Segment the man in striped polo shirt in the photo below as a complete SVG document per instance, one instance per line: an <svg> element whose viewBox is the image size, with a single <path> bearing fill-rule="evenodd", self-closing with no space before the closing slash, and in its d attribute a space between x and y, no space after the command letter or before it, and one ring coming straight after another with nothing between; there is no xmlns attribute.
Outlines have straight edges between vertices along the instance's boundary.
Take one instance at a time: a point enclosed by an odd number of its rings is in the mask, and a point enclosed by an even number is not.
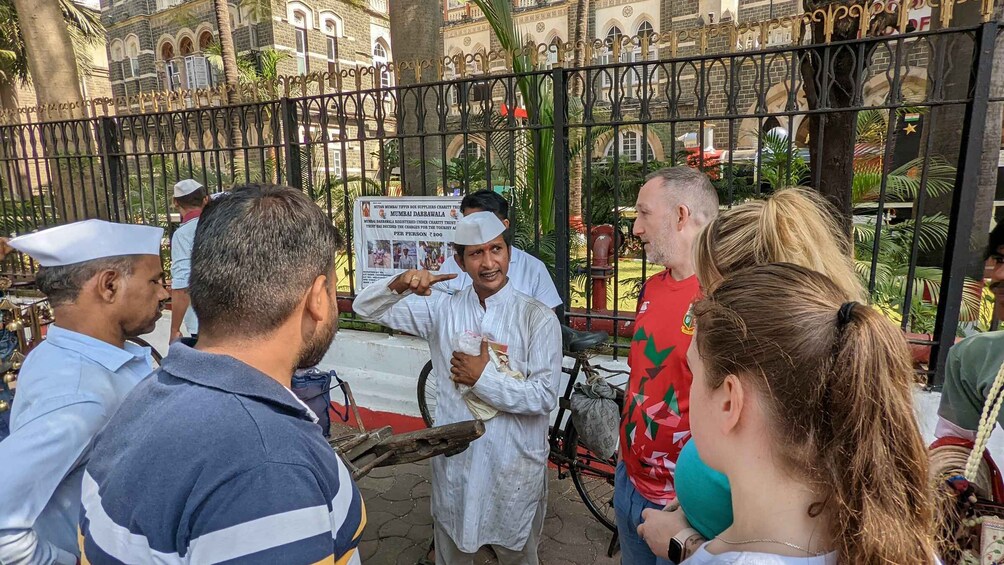
<svg viewBox="0 0 1004 565"><path fill-rule="evenodd" d="M137 386L98 437L82 484L81 543L82 563L360 563L356 547L366 521L362 500L345 467L324 439L314 415L289 389L294 369L316 365L330 346L337 328L335 253L341 243L339 234L317 206L296 189L248 184L206 207L196 233L189 293L201 326L197 347L174 343L160 371Z"/></svg>

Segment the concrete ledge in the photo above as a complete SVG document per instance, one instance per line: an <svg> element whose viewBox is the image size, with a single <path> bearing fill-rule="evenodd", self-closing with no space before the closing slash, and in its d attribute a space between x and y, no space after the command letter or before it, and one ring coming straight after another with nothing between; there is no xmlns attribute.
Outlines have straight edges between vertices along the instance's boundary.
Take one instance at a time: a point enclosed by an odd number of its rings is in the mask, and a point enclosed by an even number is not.
<svg viewBox="0 0 1004 565"><path fill-rule="evenodd" d="M358 405L372 410L412 416L420 416L417 398L417 383L421 370L430 359L429 348L424 340L413 337L352 330L340 330L333 345L319 365L322 370L335 370L340 378L348 382ZM332 398L341 403L341 398Z"/></svg>

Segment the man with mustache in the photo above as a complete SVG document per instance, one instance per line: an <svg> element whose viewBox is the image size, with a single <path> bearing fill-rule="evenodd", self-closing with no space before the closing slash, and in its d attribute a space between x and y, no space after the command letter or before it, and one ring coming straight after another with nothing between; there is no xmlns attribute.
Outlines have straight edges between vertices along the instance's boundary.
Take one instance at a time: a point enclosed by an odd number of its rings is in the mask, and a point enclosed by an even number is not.
<svg viewBox="0 0 1004 565"><path fill-rule="evenodd" d="M55 323L49 326L46 339L29 354L20 371L11 416L11 435L0 443L0 458L4 471L0 484L0 564L78 563L77 527L83 467L92 453L90 443L135 385L153 371L150 350L125 341L153 330L161 314L162 303L169 296L164 287L160 252L163 229L88 220L14 238L0 244L0 251L18 250L32 257L40 267L35 279L40 291L47 295L55 315Z"/></svg>
<svg viewBox="0 0 1004 565"><path fill-rule="evenodd" d="M511 244L508 276L515 289L540 301L550 308L555 308L563 303L546 266L541 260ZM484 189L466 195L461 202L460 211L462 215L485 211L494 213L507 229L510 225L509 216L509 204L505 198L492 190ZM465 273L456 261L444 261L439 271L442 274L456 274L457 278L441 283L441 286L457 291L471 285L471 277Z"/></svg>
<svg viewBox="0 0 1004 565"><path fill-rule="evenodd" d="M472 284L451 295L432 285L453 279L455 274L438 275L425 270L411 270L368 286L353 302L354 312L364 318L429 340L437 389L437 425L471 420L474 403L485 421L485 434L463 452L448 458L441 456L432 459L432 508L437 565L471 564L480 547L490 545L502 564L538 564L537 550L546 504L547 429L550 411L556 406L562 354L560 329L557 317L548 306L517 290L508 275L511 249L507 227L492 211L469 213L458 221L454 237L457 263L470 278ZM457 350L456 341L471 336L475 356Z"/></svg>
<svg viewBox="0 0 1004 565"><path fill-rule="evenodd" d="M159 372L139 384L97 439L83 479L80 527L83 559L92 564L168 562L191 563L360 563L356 547L366 520L361 497L344 464L325 441L315 415L289 390L294 369L316 365L330 346L337 328L335 256L342 239L324 213L300 191L284 186L246 185L207 205L196 230L189 294L201 328L195 349L176 341Z"/></svg>
<svg viewBox="0 0 1004 565"><path fill-rule="evenodd" d="M935 434L937 438L953 437L971 441L975 440L983 408L992 386L1004 362L1004 330L973 335L954 345L950 350L946 366L945 381L939 411L939 419ZM1004 320L1004 222L1000 222L991 233L985 254L986 264L986 277L990 282L990 289L995 295L994 317L998 320ZM1004 411L998 418L998 424L1004 425Z"/></svg>

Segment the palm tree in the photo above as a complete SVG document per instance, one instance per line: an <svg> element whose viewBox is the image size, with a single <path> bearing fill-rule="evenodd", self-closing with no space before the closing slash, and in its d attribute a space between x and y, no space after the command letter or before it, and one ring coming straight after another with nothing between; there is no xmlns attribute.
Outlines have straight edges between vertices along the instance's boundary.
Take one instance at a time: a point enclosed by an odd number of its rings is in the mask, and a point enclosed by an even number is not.
<svg viewBox="0 0 1004 565"><path fill-rule="evenodd" d="M16 15L30 77L35 87L37 104L44 108L55 107L64 109L64 113L53 115L44 112L39 116L42 121L83 117L85 108L80 88L80 74L74 49L66 47L73 45L73 36L66 22L67 16L80 11L66 6L65 0L12 0ZM91 129L72 122L65 127L51 128L43 143L43 149L49 162L50 178L57 203L57 211L63 221L74 221L88 217L109 218L108 201L86 187L93 187L92 166L86 159L60 159L58 155L93 154Z"/></svg>
<svg viewBox="0 0 1004 565"><path fill-rule="evenodd" d="M863 284L870 289L873 304L906 330L920 334L932 333L943 272L939 267L916 265L911 279L910 266L914 239L922 254L943 252L947 241L949 218L939 213L895 223L886 222L877 230L877 217L873 215L855 215L852 224L856 270ZM862 210L879 199L884 176L886 202L911 202L918 197L921 187L921 172L927 168L926 193L931 199L950 193L954 188L955 168L943 159L918 157L883 175L883 157L885 153L888 111L864 110L856 115L855 139L859 140L854 158L854 174L851 185L852 209ZM761 178L775 189L804 181L809 173L809 165L787 138L765 134L760 142L765 146ZM982 301L979 281L967 279L962 308L962 320L980 320ZM909 288L910 318L903 321L903 304Z"/></svg>
<svg viewBox="0 0 1004 565"><path fill-rule="evenodd" d="M423 179L421 163L441 157L442 141L441 136L433 135L420 138L413 135L418 132L420 124L425 132L437 132L439 117L443 109L439 108L431 87L420 87L412 91L399 88L415 84L427 84L439 80L435 64L424 68L418 78L411 68L398 74L397 108L399 132L408 136L400 142L393 140L389 144L403 143L397 149L409 158L400 163L404 194L420 195L439 185L439 179L431 167L424 167L425 175ZM442 19L442 0L399 0L390 2L391 49L396 66L424 60L434 62L443 60L443 43L440 32ZM433 28L420 33L415 33L416 25L427 24ZM420 106L424 114L423 124L419 123L420 118L418 114Z"/></svg>
<svg viewBox="0 0 1004 565"><path fill-rule="evenodd" d="M239 81L239 72L230 23L229 6L227 0L213 0L218 29L218 39L221 47L222 63L226 88L224 96L225 102L229 101L231 95L238 93Z"/></svg>
<svg viewBox="0 0 1004 565"><path fill-rule="evenodd" d="M585 43L588 39L588 22L591 5L590 0L576 0L576 17L573 36L571 40L574 51L574 60L573 64L576 69L582 69L588 62L584 60L585 53ZM582 189L583 163L581 158L571 159L569 174L569 215L571 219L582 218ZM570 90L571 97L578 99L580 104L584 89L585 75L571 78L572 84ZM582 132L580 128L573 128L569 134L573 141L579 137Z"/></svg>
<svg viewBox="0 0 1004 565"><path fill-rule="evenodd" d="M539 213L539 232L546 235L555 229L554 181L555 177L553 125L554 121L554 99L553 84L540 74L531 74L535 69L530 55L522 43L523 34L513 18L511 0L471 0L483 13L504 50L512 54L513 72L518 75L517 86L525 103L530 123L536 127L525 132L529 147L526 166L521 168L525 172L526 194L532 195Z"/></svg>

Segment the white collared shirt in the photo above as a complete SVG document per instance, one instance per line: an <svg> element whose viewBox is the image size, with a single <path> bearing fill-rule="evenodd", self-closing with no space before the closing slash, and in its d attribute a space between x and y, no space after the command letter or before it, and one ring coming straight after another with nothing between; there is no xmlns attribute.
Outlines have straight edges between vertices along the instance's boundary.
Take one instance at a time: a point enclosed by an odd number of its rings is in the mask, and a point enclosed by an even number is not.
<svg viewBox="0 0 1004 565"><path fill-rule="evenodd" d="M102 428L134 386L153 371L150 349L130 343L121 348L82 334L51 325L45 340L28 355L20 372L10 420L11 435L0 444L0 563L75 563L78 555L77 525L80 513L81 481L94 437Z"/></svg>

